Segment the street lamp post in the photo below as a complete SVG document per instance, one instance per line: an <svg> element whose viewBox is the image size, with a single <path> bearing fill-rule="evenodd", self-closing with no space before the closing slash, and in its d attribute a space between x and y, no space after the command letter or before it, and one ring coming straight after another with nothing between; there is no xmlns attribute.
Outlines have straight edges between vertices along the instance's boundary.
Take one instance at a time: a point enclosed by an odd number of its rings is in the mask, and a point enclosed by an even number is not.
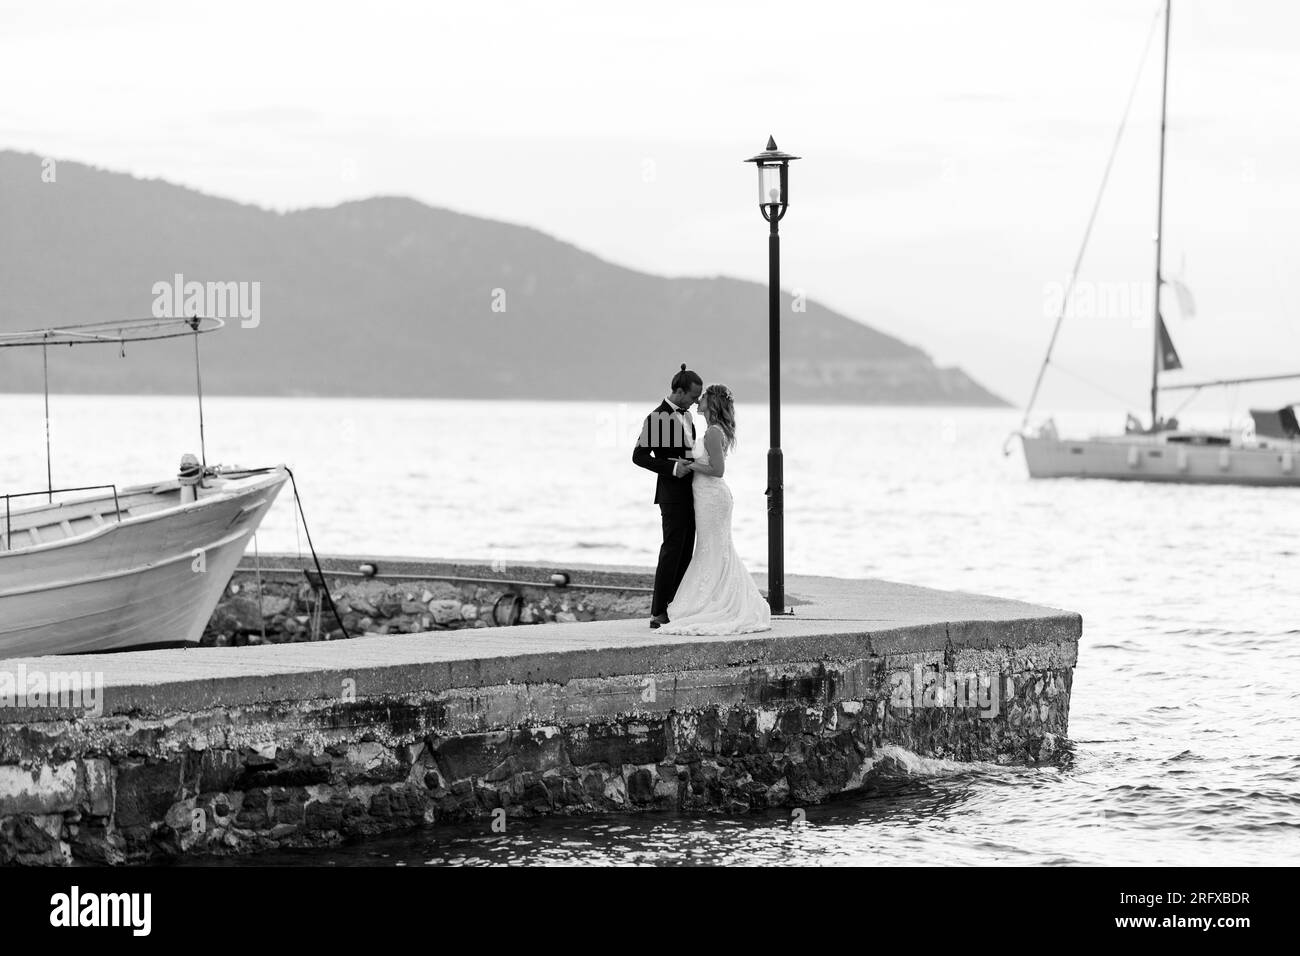
<svg viewBox="0 0 1300 956"><path fill-rule="evenodd" d="M769 137L766 150L746 160L757 165L759 181L759 204L762 215L769 223L769 344L770 444L768 455L768 524L769 606L773 614L783 614L785 610L784 592L783 499L783 460L780 429L780 295L778 223L788 208L788 162L800 158L778 150L773 137Z"/></svg>

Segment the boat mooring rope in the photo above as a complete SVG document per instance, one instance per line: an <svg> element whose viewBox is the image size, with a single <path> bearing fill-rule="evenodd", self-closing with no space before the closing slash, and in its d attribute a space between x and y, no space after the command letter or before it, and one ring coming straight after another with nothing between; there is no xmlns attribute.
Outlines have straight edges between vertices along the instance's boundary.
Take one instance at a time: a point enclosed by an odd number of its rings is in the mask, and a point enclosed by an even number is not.
<svg viewBox="0 0 1300 956"><path fill-rule="evenodd" d="M259 620L261 627L261 634L262 644L266 645L266 634L265 617L263 609L264 599L260 560L260 549L256 530L253 536L255 555L255 564L259 609Z"/></svg>
<svg viewBox="0 0 1300 956"><path fill-rule="evenodd" d="M295 478L291 469L286 466L285 470L290 478L297 508L297 513L301 518L302 525L314 563L322 585L322 590L336 620L345 637L350 636L331 595L324 573L313 545Z"/></svg>

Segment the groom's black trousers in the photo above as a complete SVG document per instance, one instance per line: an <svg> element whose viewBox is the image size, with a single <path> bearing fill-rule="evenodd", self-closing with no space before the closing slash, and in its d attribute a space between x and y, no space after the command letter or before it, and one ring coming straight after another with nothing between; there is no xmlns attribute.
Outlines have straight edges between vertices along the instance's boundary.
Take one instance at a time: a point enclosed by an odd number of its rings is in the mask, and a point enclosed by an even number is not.
<svg viewBox="0 0 1300 956"><path fill-rule="evenodd" d="M656 571L651 611L652 616L667 613L667 607L674 597L690 562L694 546L695 530L695 517L693 501L689 498L683 502L661 503L663 539Z"/></svg>

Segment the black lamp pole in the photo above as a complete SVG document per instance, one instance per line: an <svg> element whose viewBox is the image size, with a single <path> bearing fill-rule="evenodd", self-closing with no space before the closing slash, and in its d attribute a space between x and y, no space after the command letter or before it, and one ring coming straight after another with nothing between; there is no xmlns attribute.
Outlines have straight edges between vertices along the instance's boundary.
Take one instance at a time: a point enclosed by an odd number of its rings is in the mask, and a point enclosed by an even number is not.
<svg viewBox="0 0 1300 956"><path fill-rule="evenodd" d="M774 215L770 217L769 250L769 343L770 445L767 458L768 472L768 501L769 605L773 614L784 613L783 456L781 444L780 367L780 281L778 216Z"/></svg>
<svg viewBox="0 0 1300 956"><path fill-rule="evenodd" d="M773 614L785 614L784 588L783 481L783 455L781 446L780 367L780 253L778 224L788 208L788 162L800 158L778 151L773 137L769 137L766 151L745 161L756 163L759 174L760 210L769 224L769 344L770 444L767 460L768 472L768 564L769 586L768 603Z"/></svg>

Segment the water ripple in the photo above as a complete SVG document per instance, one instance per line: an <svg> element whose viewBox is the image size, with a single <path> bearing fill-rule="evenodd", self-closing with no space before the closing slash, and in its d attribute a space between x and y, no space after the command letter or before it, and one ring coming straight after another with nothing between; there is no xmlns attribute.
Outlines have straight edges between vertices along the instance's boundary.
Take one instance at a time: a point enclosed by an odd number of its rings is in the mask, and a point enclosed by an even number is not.
<svg viewBox="0 0 1300 956"><path fill-rule="evenodd" d="M894 792L808 809L808 825L793 829L787 815L767 814L731 820L660 814L511 823L507 836L454 827L294 858L325 864L481 865L603 863L612 865L787 864L1269 864L1300 859L1300 587L1296 490L1027 480L1020 455L1003 458L1000 444L1018 422L1011 411L791 406L785 410L786 564L789 573L883 577L940 588L997 594L1082 612L1086 624L1071 699L1072 753L1062 766L1042 769L916 763ZM317 546L323 551L645 565L653 562L660 531L651 475L629 464L634 436L609 425L626 419L632 432L654 395L637 404L209 398L205 404L209 459L255 464L287 461L294 467ZM73 465L88 481L145 482L171 473L180 453L196 447L191 399L52 396L55 476ZM764 408L739 407L740 443L728 464L737 548L752 570L766 566ZM44 487L41 397L9 395L0 410L0 432L10 440L0 461L0 485L12 490ZM258 533L261 551L299 549L293 511L281 500ZM582 469L518 467L520 461L553 461L556 421L574 438ZM380 454L340 454L340 421L352 424ZM151 424L125 444L102 441L105 426L143 420ZM1062 430L1120 424L1109 418L1058 416Z"/></svg>

